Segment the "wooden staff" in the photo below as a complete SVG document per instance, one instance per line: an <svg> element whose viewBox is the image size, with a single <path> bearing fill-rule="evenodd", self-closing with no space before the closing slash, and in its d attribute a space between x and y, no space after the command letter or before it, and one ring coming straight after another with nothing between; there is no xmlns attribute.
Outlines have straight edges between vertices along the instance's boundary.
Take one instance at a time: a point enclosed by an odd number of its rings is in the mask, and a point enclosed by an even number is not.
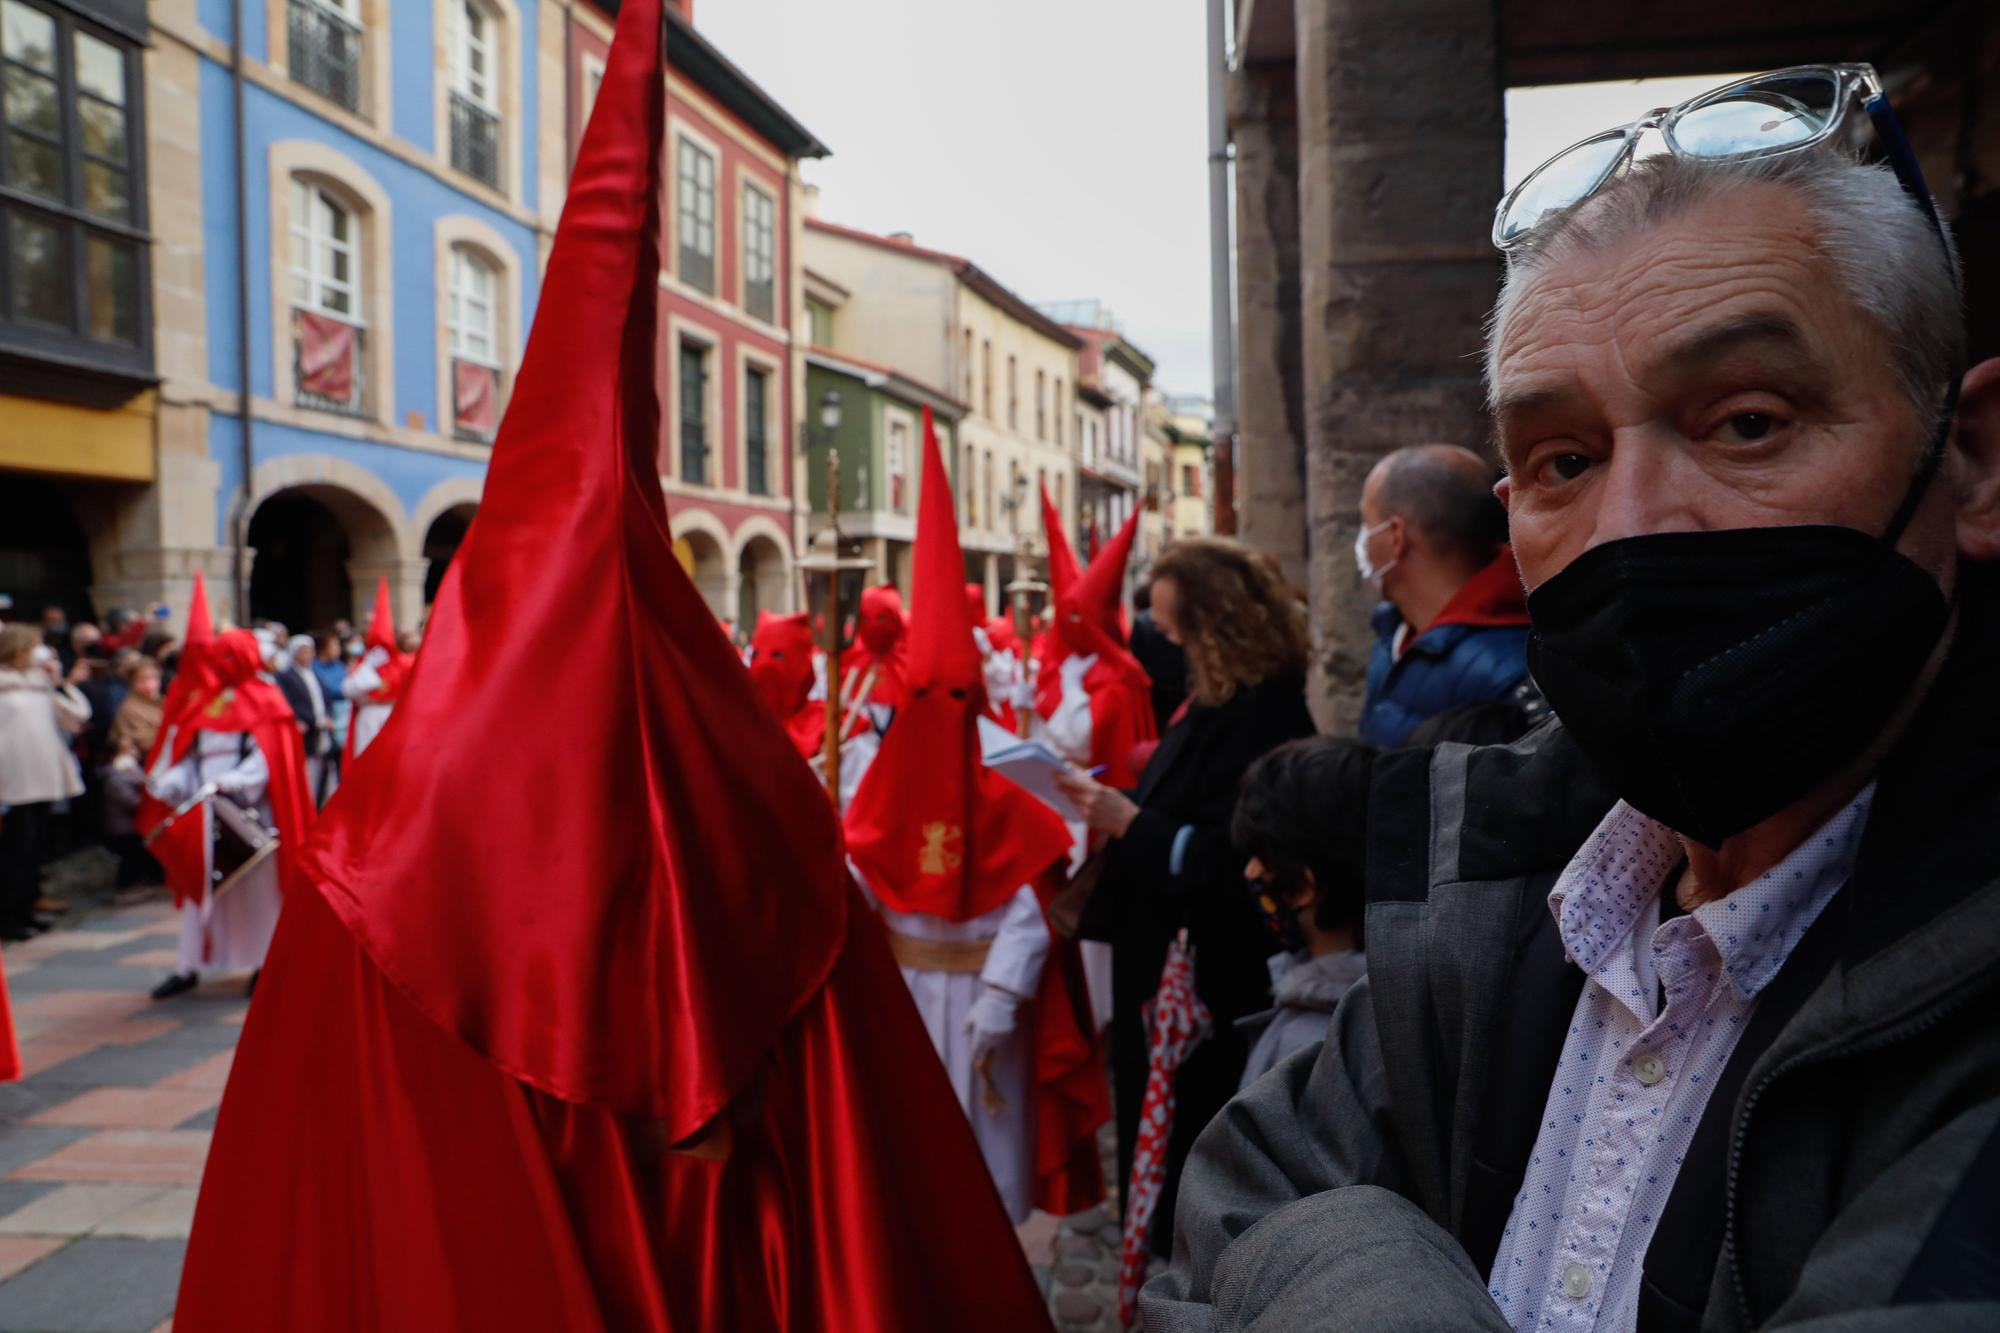
<svg viewBox="0 0 2000 1333"><path fill-rule="evenodd" d="M823 762L826 789L837 812L840 803L839 772L841 734L841 674L839 644L841 572L836 559L834 568L828 571L828 594L825 605L827 665ZM836 534L833 554L838 557L839 470L837 449L829 447L827 459L827 497L829 529Z"/></svg>

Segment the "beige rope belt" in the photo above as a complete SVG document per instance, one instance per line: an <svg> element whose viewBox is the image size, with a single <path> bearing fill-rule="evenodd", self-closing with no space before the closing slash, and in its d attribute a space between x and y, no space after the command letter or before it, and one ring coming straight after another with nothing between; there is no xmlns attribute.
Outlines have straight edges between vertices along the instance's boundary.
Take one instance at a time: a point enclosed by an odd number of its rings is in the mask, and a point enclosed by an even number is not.
<svg viewBox="0 0 2000 1333"><path fill-rule="evenodd" d="M899 965L923 971L976 974L983 970L992 945L991 939L954 941L941 941L917 938L890 930L888 934L892 954Z"/></svg>

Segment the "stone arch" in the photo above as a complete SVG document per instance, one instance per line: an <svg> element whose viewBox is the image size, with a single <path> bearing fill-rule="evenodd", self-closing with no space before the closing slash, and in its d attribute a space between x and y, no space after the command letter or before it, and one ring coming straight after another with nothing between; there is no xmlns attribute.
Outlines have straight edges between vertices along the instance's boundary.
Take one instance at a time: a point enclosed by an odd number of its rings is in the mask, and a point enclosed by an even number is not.
<svg viewBox="0 0 2000 1333"><path fill-rule="evenodd" d="M297 398L292 369L290 259L291 181L296 178L324 187L352 211L361 235L361 262L358 280L362 333L363 417L394 425L395 312L392 253L393 233L390 196L358 162L325 143L290 138L273 142L269 148L271 354L272 400L284 407L296 406Z"/></svg>
<svg viewBox="0 0 2000 1333"><path fill-rule="evenodd" d="M398 625L413 625L420 610L425 563L421 558L420 535L413 536L402 504L384 481L353 462L328 455L294 454L266 460L252 474L250 525L255 529L259 512L271 499L307 500L327 512L337 523L344 540L337 577L325 569L332 548L325 546L300 557L313 563L314 591L301 598L322 610L333 593L329 590L345 586L346 618L365 625L378 578L389 579ZM258 609L258 579L253 550L251 615L262 614Z"/></svg>
<svg viewBox="0 0 2000 1333"><path fill-rule="evenodd" d="M409 531L421 542L437 519L447 511L469 506L476 508L483 494L483 476L450 477L436 484L411 507Z"/></svg>
<svg viewBox="0 0 2000 1333"><path fill-rule="evenodd" d="M706 510L692 508L670 512L671 528L675 535L675 552L718 620L736 615L737 587L736 567L732 558L734 545L721 522Z"/></svg>
<svg viewBox="0 0 2000 1333"><path fill-rule="evenodd" d="M760 611L788 612L793 604L793 566L783 530L769 519L751 518L739 527L734 563L738 581L737 604L733 612L740 625L753 629Z"/></svg>

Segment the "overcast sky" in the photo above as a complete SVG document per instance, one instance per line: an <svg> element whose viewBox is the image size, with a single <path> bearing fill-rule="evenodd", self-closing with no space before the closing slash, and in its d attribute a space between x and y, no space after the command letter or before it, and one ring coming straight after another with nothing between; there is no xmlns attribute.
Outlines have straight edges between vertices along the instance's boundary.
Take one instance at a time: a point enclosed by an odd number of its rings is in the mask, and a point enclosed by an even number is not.
<svg viewBox="0 0 2000 1333"><path fill-rule="evenodd" d="M832 149L832 157L805 165L805 178L821 188L821 217L871 231L911 231L919 243L967 256L1031 301L1098 297L1114 313L1129 338L1157 362L1156 382L1170 393L1210 392L1204 6L1199 0L846 0L695 0L696 27ZM1509 183L1550 153L1587 134L1722 81L1705 77L1510 93Z"/></svg>

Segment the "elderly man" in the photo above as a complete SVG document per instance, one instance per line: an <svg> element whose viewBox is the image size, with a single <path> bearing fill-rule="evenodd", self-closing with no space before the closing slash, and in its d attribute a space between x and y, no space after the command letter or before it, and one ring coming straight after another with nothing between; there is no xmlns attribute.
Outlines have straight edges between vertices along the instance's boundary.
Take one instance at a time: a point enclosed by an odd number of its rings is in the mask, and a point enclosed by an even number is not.
<svg viewBox="0 0 2000 1333"><path fill-rule="evenodd" d="M1355 552L1358 574L1375 585L1383 599L1371 620L1376 636L1368 667L1360 736L1374 745L1403 745L1421 723L1501 698L1529 674L1524 654L1528 622L1514 558L1506 546L1506 515L1492 494L1492 469L1474 453L1455 445L1429 444L1395 450L1375 465L1364 483Z"/></svg>
<svg viewBox="0 0 2000 1333"><path fill-rule="evenodd" d="M1992 1201L2000 1172L2000 887L1993 838L2000 800L2000 360L1966 368L1953 258L1871 69L1850 66L1764 76L1579 145L1509 197L1495 230L1510 259L1487 350L1507 504L1533 625L1529 663L1560 720L1512 747L1385 756L1372 792L1367 981L1348 993L1321 1046L1299 1052L1231 1104L1197 1143L1183 1179L1174 1262L1144 1293L1148 1329L1918 1330L1996 1326L2000 1243ZM1897 173L1858 165L1822 144L1862 96ZM1627 169L1634 140L1657 127L1672 151Z"/></svg>

